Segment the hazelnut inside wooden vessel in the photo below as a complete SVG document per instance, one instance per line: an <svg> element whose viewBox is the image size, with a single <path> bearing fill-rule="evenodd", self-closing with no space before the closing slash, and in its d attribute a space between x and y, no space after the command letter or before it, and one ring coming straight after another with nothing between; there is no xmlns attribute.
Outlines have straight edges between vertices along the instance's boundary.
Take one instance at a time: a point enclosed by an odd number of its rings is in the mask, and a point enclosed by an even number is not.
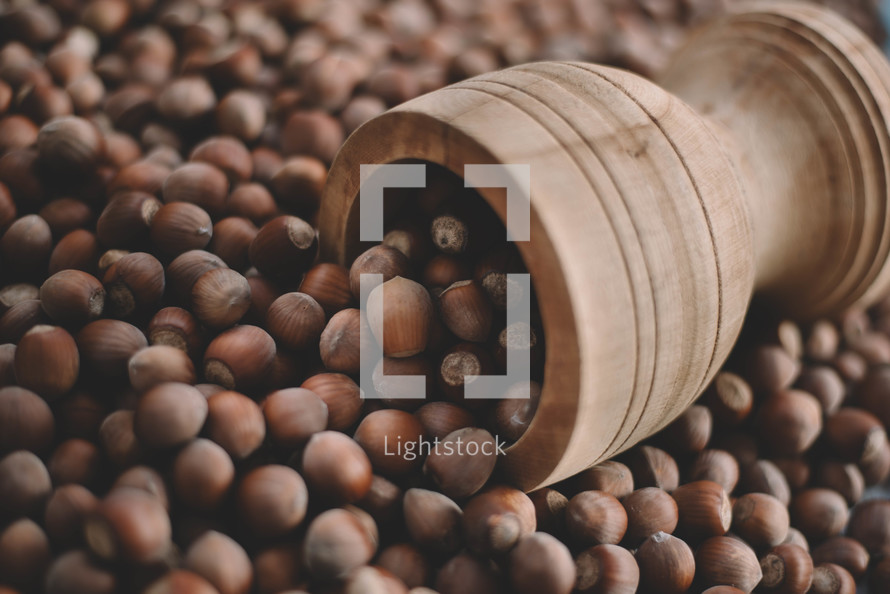
<svg viewBox="0 0 890 594"><path fill-rule="evenodd" d="M632 446L671 422L705 389L728 355L754 292L797 319L809 319L875 300L890 285L887 178L890 155L890 67L878 49L848 23L815 7L772 2L750 5L705 27L680 51L660 81L672 94L630 73L590 64L546 62L519 66L470 79L406 103L366 123L348 139L331 167L319 216L320 251L324 259L348 264L360 251L358 198L362 164L425 162L441 165L462 177L471 164L524 164L530 166L531 240L517 244L538 296L547 347L541 400L529 429L500 462L514 483L528 490L558 481ZM478 188L502 221L508 218L503 188Z"/></svg>

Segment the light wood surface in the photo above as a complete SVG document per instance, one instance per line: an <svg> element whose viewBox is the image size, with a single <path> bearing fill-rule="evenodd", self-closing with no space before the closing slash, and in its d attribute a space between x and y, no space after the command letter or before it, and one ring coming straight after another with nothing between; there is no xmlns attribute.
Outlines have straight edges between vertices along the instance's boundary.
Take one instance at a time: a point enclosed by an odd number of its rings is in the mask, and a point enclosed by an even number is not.
<svg viewBox="0 0 890 594"><path fill-rule="evenodd" d="M358 251L357 200L360 164L421 160L443 165L460 175L466 163L515 163L531 165L531 241L518 244L538 293L547 344L545 380L540 407L526 435L511 447L501 465L514 483L528 490L560 480L630 447L669 423L700 394L729 354L755 290L798 319L812 318L876 296L890 285L887 259L890 241L887 179L890 66L863 33L822 8L786 3L751 4L704 29L682 49L661 81L673 94L629 72L591 64L546 62L520 66L470 79L406 103L367 123L346 141L329 174L319 221L323 257L347 263ZM480 190L503 220L506 211L497 191Z"/></svg>

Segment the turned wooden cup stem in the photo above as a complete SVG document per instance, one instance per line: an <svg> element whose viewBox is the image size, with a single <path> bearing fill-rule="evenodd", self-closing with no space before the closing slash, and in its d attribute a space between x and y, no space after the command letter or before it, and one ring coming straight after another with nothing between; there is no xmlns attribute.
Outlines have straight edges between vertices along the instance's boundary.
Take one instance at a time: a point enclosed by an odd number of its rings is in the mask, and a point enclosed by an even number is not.
<svg viewBox="0 0 890 594"><path fill-rule="evenodd" d="M443 165L461 176L465 164L529 164L531 173L531 241L518 243L538 294L547 345L544 386L538 411L526 434L510 448L501 466L515 484L528 490L560 480L633 445L672 421L702 392L732 350L754 290L796 318L807 319L870 300L888 286L887 252L890 247L887 194L890 65L860 31L825 9L770 1L751 5L704 28L681 50L661 81L673 94L629 72L589 64L545 62L520 66L470 79L408 102L363 125L344 145L331 168L319 219L323 257L346 263L357 254L360 165L417 160ZM503 190L482 188L480 192L502 219L507 219Z"/></svg>

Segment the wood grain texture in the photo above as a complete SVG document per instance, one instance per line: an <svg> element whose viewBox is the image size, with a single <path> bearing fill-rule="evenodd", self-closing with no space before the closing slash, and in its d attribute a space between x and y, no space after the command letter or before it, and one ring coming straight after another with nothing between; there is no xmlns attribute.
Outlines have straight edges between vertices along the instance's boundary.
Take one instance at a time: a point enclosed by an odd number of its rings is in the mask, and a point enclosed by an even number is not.
<svg viewBox="0 0 890 594"><path fill-rule="evenodd" d="M421 160L442 165L460 175L466 163L520 163L531 165L531 241L518 243L538 294L548 347L542 401L529 430L509 451L501 466L515 484L528 490L560 480L633 445L669 423L701 393L726 358L737 336L753 292L757 290L797 317L809 318L870 298L890 285L887 185L890 68L864 35L825 9L769 1L707 26L681 51L662 81L675 95L631 73L591 64L547 62L525 65L477 77L408 102L367 123L348 140L332 166L319 219L323 258L346 263L359 250L357 197L360 164ZM506 208L497 191L480 190L503 220Z"/></svg>

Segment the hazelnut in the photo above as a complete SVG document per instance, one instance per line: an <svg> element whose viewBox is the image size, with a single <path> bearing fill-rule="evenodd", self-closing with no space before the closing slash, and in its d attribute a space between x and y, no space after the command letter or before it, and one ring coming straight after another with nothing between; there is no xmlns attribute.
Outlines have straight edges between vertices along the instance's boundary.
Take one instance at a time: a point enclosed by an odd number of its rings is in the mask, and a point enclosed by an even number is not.
<svg viewBox="0 0 890 594"><path fill-rule="evenodd" d="M745 468L741 478L741 485L746 492L756 492L769 494L776 498L786 506L791 500L791 488L785 476L776 464L768 460L758 460Z"/></svg>
<svg viewBox="0 0 890 594"><path fill-rule="evenodd" d="M86 539L91 551L101 558L107 560L125 560L140 563L159 561L167 554L171 545L171 527L169 515L157 498L141 490L128 488L121 488L111 492L100 503L95 513L87 519L84 527Z"/></svg>
<svg viewBox="0 0 890 594"><path fill-rule="evenodd" d="M358 373L360 369L361 339L361 326L363 322L360 310L353 308L348 308L337 312L331 317L320 336L319 343L320 355L326 369L339 372L351 374Z"/></svg>
<svg viewBox="0 0 890 594"><path fill-rule="evenodd" d="M430 324L433 313L432 303L428 292L420 284L397 275L369 292L367 307L368 324L374 336L382 347L385 357L408 357L418 354L426 348L429 337Z"/></svg>
<svg viewBox="0 0 890 594"><path fill-rule="evenodd" d="M165 286L165 278L163 266L153 255L141 252L134 252L124 256L108 269L104 277L106 292L106 310L111 316L122 318L152 309L159 303L163 295Z"/></svg>
<svg viewBox="0 0 890 594"><path fill-rule="evenodd" d="M848 536L860 542L872 557L880 557L890 554L890 530L888 530L888 522L890 522L890 501L880 500L867 500L859 503L852 510L846 532ZM846 513L843 518L846 520Z"/></svg>
<svg viewBox="0 0 890 594"><path fill-rule="evenodd" d="M18 303L28 300L35 300L39 298L39 288L34 285L27 283L13 283L0 288L0 316Z"/></svg>
<svg viewBox="0 0 890 594"><path fill-rule="evenodd" d="M47 536L38 524L28 518L22 518L11 523L0 532L0 572L4 577L4 583L19 587L25 590L30 590L40 583L51 560L50 544Z"/></svg>
<svg viewBox="0 0 890 594"><path fill-rule="evenodd" d="M818 488L811 488L796 494L790 504L789 508L792 525L798 528L810 541L820 541L840 533L847 524L848 510L846 502L841 495L828 489Z"/></svg>
<svg viewBox="0 0 890 594"><path fill-rule="evenodd" d="M344 139L342 127L336 119L320 110L294 112L288 119L282 132L282 148L285 154L311 155L328 163L332 161Z"/></svg>
<svg viewBox="0 0 890 594"><path fill-rule="evenodd" d="M444 289L457 282L470 279L472 274L470 268L463 259L447 254L437 254L428 260L424 268L422 276L423 284L430 289L437 288Z"/></svg>
<svg viewBox="0 0 890 594"><path fill-rule="evenodd" d="M103 319L89 323L80 330L76 336L76 341L84 368L103 377L111 379L121 379L128 377L128 364L131 357L140 350L148 346L145 336L137 327L123 321Z"/></svg>
<svg viewBox="0 0 890 594"><path fill-rule="evenodd" d="M140 442L150 447L159 449L170 448L184 444L196 437L203 425L208 413L207 399L194 387L184 383L169 382L156 385L140 396L135 412L134 423L134 431Z"/></svg>
<svg viewBox="0 0 890 594"><path fill-rule="evenodd" d="M0 317L0 341L15 343L19 342L26 332L36 325L52 323L42 308L39 299L27 299L14 305Z"/></svg>
<svg viewBox="0 0 890 594"><path fill-rule="evenodd" d="M679 470L673 457L663 450L650 446L638 446L629 451L625 457L625 463L630 469L633 476L633 484L638 488L653 486L658 487L670 492L677 488L679 481Z"/></svg>
<svg viewBox="0 0 890 594"><path fill-rule="evenodd" d="M275 594L297 588L305 578L300 559L302 554L296 546L285 544L263 549L256 554L253 561L254 579L258 594Z"/></svg>
<svg viewBox="0 0 890 594"><path fill-rule="evenodd" d="M677 504L679 514L678 531L687 540L698 541L715 536L721 536L729 530L732 520L732 507L726 493L722 487L716 483L709 481L697 481L678 486L672 494Z"/></svg>
<svg viewBox="0 0 890 594"><path fill-rule="evenodd" d="M101 477L103 462L101 453L98 447L91 442L81 439L73 438L60 442L47 462L47 466L53 485L57 486L74 483L95 488L97 481Z"/></svg>
<svg viewBox="0 0 890 594"><path fill-rule="evenodd" d="M843 496L849 505L855 505L862 497L865 487L865 482L862 473L856 465L833 461L826 461L818 467L814 484L815 486L827 488L836 491Z"/></svg>
<svg viewBox="0 0 890 594"><path fill-rule="evenodd" d="M0 258L4 262L5 273L15 278L35 278L43 274L46 269L52 249L52 235L49 226L42 218L37 215L30 214L21 217L11 224L0 238Z"/></svg>
<svg viewBox="0 0 890 594"><path fill-rule="evenodd" d="M293 349L302 349L318 343L319 338L325 326L325 315L321 306L310 296L302 293L294 292L282 295L273 302L266 313L266 323L270 333L281 346Z"/></svg>
<svg viewBox="0 0 890 594"><path fill-rule="evenodd" d="M497 443L488 431L474 427L466 427L450 433L429 452L423 467L424 474L431 477L442 492L453 498L463 498L474 494L487 482L493 471L497 460Z"/></svg>
<svg viewBox="0 0 890 594"><path fill-rule="evenodd" d="M158 111L164 118L175 122L190 123L201 118L213 110L216 105L216 98L213 90L204 78L193 76L185 76L171 81L159 94L156 101L156 107Z"/></svg>
<svg viewBox="0 0 890 594"><path fill-rule="evenodd" d="M649 536L658 532L672 533L678 525L678 507L673 497L664 491L654 487L647 487L635 491L625 497L622 501L627 517L627 530L623 539L629 544L634 545L644 540Z"/></svg>
<svg viewBox="0 0 890 594"><path fill-rule="evenodd" d="M809 366L802 371L795 386L800 389L813 395L819 402L824 414L833 415L841 405L846 395L846 387L837 372L829 366Z"/></svg>
<svg viewBox="0 0 890 594"><path fill-rule="evenodd" d="M799 593L803 594L808 591L812 583L813 571L813 562L806 550L791 544L783 544L774 548L760 560L760 564L763 577L758 587L770 592Z"/></svg>
<svg viewBox="0 0 890 594"><path fill-rule="evenodd" d="M37 148L41 162L55 172L64 175L82 175L93 170L104 156L105 150L104 138L96 126L87 120L73 116L64 116L52 119L42 126L37 137Z"/></svg>
<svg viewBox="0 0 890 594"><path fill-rule="evenodd" d="M219 217L224 211L229 188L229 183L224 173L219 169L209 164L201 162L189 162L174 170L163 182L162 191L164 203L183 202L192 203L205 211L212 217Z"/></svg>
<svg viewBox="0 0 890 594"><path fill-rule="evenodd" d="M301 218L284 215L273 219L262 226L250 245L248 253L251 264L271 280L282 283L296 283L302 273L309 269L318 252L318 242L316 230Z"/></svg>
<svg viewBox="0 0 890 594"><path fill-rule="evenodd" d="M809 334L804 345L804 349L807 356L815 361L826 362L831 361L837 352L840 338L836 327L830 322L821 320L814 323L810 330Z"/></svg>
<svg viewBox="0 0 890 594"><path fill-rule="evenodd" d="M442 441L446 436L459 429L476 426L476 420L473 413L452 403L433 401L422 405L414 414L421 423L425 435L429 439Z"/></svg>
<svg viewBox="0 0 890 594"><path fill-rule="evenodd" d="M193 162L206 162L220 169L226 176L232 185L248 181L252 178L253 166L249 152L241 141L230 136L214 136L207 139L195 146L188 159Z"/></svg>
<svg viewBox="0 0 890 594"><path fill-rule="evenodd" d="M890 558L884 558L871 568L868 578L868 587L874 591L886 591L887 587L890 586Z"/></svg>
<svg viewBox="0 0 890 594"><path fill-rule="evenodd" d="M352 379L345 375L337 373L322 373L307 378L300 387L307 389L317 394L328 407L328 428L337 431L345 431L353 427L359 419L362 410L363 400L360 388Z"/></svg>
<svg viewBox="0 0 890 594"><path fill-rule="evenodd" d="M403 253L412 265L417 265L428 258L428 239L425 233L416 225L412 223L404 223L386 232L383 238L382 245L394 247Z"/></svg>
<svg viewBox="0 0 890 594"><path fill-rule="evenodd" d="M322 190L327 176L327 168L322 161L313 156L291 156L283 162L270 178L269 185L273 194L283 206L301 216L307 217L313 215L316 211L320 202Z"/></svg>
<svg viewBox="0 0 890 594"><path fill-rule="evenodd" d="M755 548L776 547L786 539L790 521L787 508L782 502L768 494L758 493L744 494L736 499L732 507L732 528L735 533Z"/></svg>
<svg viewBox="0 0 890 594"><path fill-rule="evenodd" d="M858 383L863 380L868 369L868 362L859 354L853 351L846 350L838 353L832 362L833 366L845 381Z"/></svg>
<svg viewBox="0 0 890 594"><path fill-rule="evenodd" d="M0 456L16 450L27 450L39 453L45 452L53 441L55 422L53 414L45 400L30 390L16 386L0 387Z"/></svg>
<svg viewBox="0 0 890 594"><path fill-rule="evenodd" d="M238 185L230 193L226 201L226 214L235 217L248 219L256 225L261 225L274 217L278 214L278 206L268 189L264 185L252 182Z"/></svg>
<svg viewBox="0 0 890 594"><path fill-rule="evenodd" d="M409 411L413 411L423 405L430 396L435 393L435 372L431 363L428 358L422 355L417 355L409 358L396 358L384 357L379 360L372 371L371 380L376 393L386 407ZM423 376L424 389L422 393L415 390L413 384L402 384L397 376ZM475 424L471 420L466 426ZM459 428L455 426L451 430ZM447 435L448 431L441 436Z"/></svg>
<svg viewBox="0 0 890 594"><path fill-rule="evenodd" d="M822 429L822 411L817 400L808 393L797 390L780 389L769 396L761 405L757 414L757 424L759 437L773 453L779 455L792 455L804 452L812 445Z"/></svg>
<svg viewBox="0 0 890 594"><path fill-rule="evenodd" d="M274 339L260 328L248 325L240 325L225 331L210 342L204 354L204 376L207 381L218 384L228 389L246 390L260 385L273 365L276 351Z"/></svg>
<svg viewBox="0 0 890 594"><path fill-rule="evenodd" d="M632 473L626 465L613 460L609 460L596 465L580 473L571 479L575 489L579 491L593 490L605 492L618 499L622 499L634 491L634 482Z"/></svg>
<svg viewBox="0 0 890 594"><path fill-rule="evenodd" d="M294 448L301 446L313 435L324 430L328 421L328 407L313 391L302 388L290 388L271 392L262 403L262 412L271 438L279 447ZM211 401L211 412L213 407Z"/></svg>
<svg viewBox="0 0 890 594"><path fill-rule="evenodd" d="M504 486L494 486L472 497L464 507L462 519L463 532L467 547L471 552L483 556L489 556L508 553L523 538L536 530L536 513L534 505L527 495L516 489ZM572 510L571 503L567 509L567 523Z"/></svg>
<svg viewBox="0 0 890 594"><path fill-rule="evenodd" d="M618 500L613 496L604 491L581 491L570 499L566 511L566 525L567 531L572 540L581 546L589 547L599 544L618 544L625 535L628 525L628 518L627 513Z"/></svg>
<svg viewBox="0 0 890 594"><path fill-rule="evenodd" d="M106 457L114 464L119 467L127 467L136 463L144 454L143 447L136 436L134 429L134 412L130 410L118 410L109 414L102 422L99 429L99 439Z"/></svg>
<svg viewBox="0 0 890 594"><path fill-rule="evenodd" d="M438 305L440 314L445 325L450 331L463 340L474 342L482 342L487 340L491 327L493 315L491 304L484 290L476 281L459 281L452 284L439 295Z"/></svg>
<svg viewBox="0 0 890 594"><path fill-rule="evenodd" d="M691 463L687 474L689 481L710 480L722 486L727 493L733 493L739 479L739 465L735 458L726 451L714 449L707 449L700 452Z"/></svg>
<svg viewBox="0 0 890 594"><path fill-rule="evenodd" d="M177 594L181 592L188 592L192 594L219 594L217 590L206 580L193 572L180 569L176 569L170 571L148 585L144 592L146 594ZM92 0L95 2L100 2L103 0Z"/></svg>
<svg viewBox="0 0 890 594"><path fill-rule="evenodd" d="M828 563L814 566L812 585L809 591L812 594L854 594L856 590L855 582L850 574L846 569L834 564Z"/></svg>
<svg viewBox="0 0 890 594"><path fill-rule="evenodd" d="M487 592L499 592L500 578L490 564L476 558L467 553L462 553L453 557L440 568L437 574L435 582L435 590L441 594L479 594Z"/></svg>
<svg viewBox="0 0 890 594"><path fill-rule="evenodd" d="M523 536L509 554L509 579L514 592L518 594L548 592L555 594L568 594L574 590L576 575L576 569L571 553L567 547L551 535L539 532Z"/></svg>
<svg viewBox="0 0 890 594"><path fill-rule="evenodd" d="M775 458L773 460L774 464L779 468L786 478L793 492L801 489L808 485L810 481L811 470L808 461L798 455L797 457Z"/></svg>
<svg viewBox="0 0 890 594"><path fill-rule="evenodd" d="M141 393L159 384L167 382L178 382L192 385L196 379L193 363L185 352L175 347L163 345L155 345L137 351L130 359L128 363L128 368L130 383L135 390Z"/></svg>
<svg viewBox="0 0 890 594"><path fill-rule="evenodd" d="M225 268L217 268L205 272L195 283L191 292L192 311L203 324L212 328L227 328L237 323L247 312L251 305L250 292L250 286L245 277L231 269Z"/></svg>
<svg viewBox="0 0 890 594"><path fill-rule="evenodd" d="M83 537L83 527L85 518L92 514L98 505L98 500L87 488L77 484L68 484L56 488L47 502L43 518L43 524L50 539L57 547L66 548L81 544Z"/></svg>
<svg viewBox="0 0 890 594"><path fill-rule="evenodd" d="M356 506L366 510L379 524L387 524L391 522L402 513L402 506L403 492L398 486L382 476L373 475L370 488L363 498L356 502Z"/></svg>
<svg viewBox="0 0 890 594"><path fill-rule="evenodd" d="M234 460L245 459L261 447L266 434L266 424L259 406L251 399L237 392L223 390L210 395L207 400L208 413L205 429L206 435L225 450Z"/></svg>
<svg viewBox="0 0 890 594"><path fill-rule="evenodd" d="M867 411L850 407L843 407L825 420L824 437L830 449L845 460L853 462L865 462L877 456L881 448L887 442L887 436L880 420Z"/></svg>
<svg viewBox="0 0 890 594"><path fill-rule="evenodd" d="M304 276L299 288L299 291L313 297L322 307L328 317L332 317L338 312L349 306L353 299L349 283L349 272L342 266L330 263L318 263L308 270Z"/></svg>
<svg viewBox="0 0 890 594"><path fill-rule="evenodd" d="M247 594L250 590L253 580L253 569L250 559L244 549L234 540L222 533L212 530L205 533L192 543L185 554L184 563L185 568L201 576L213 585L220 594Z"/></svg>
<svg viewBox="0 0 890 594"><path fill-rule="evenodd" d="M76 342L67 331L59 327L44 325L37 325L30 329L18 343L14 361L16 380L20 386L34 391L47 399L52 400L68 392L74 385L78 378L80 367L80 358Z"/></svg>
<svg viewBox="0 0 890 594"><path fill-rule="evenodd" d="M450 348L443 354L438 371L438 383L439 387L446 398L454 402L458 402L467 408L478 408L488 403L486 399L470 399L466 397L467 387L472 385L481 376L494 374L494 364L488 351L476 343L458 343Z"/></svg>
<svg viewBox="0 0 890 594"><path fill-rule="evenodd" d="M245 317L255 323L265 325L268 310L271 305L282 293L278 287L268 279L257 273L253 274L248 274L247 280L250 287L251 297L251 305Z"/></svg>
<svg viewBox="0 0 890 594"><path fill-rule="evenodd" d="M311 436L306 444L302 454L302 471L311 490L318 495L343 503L356 502L366 495L371 486L372 476L372 466L367 454L357 443L347 436L336 431L322 431Z"/></svg>
<svg viewBox="0 0 890 594"><path fill-rule="evenodd" d="M245 142L252 142L259 137L266 123L266 111L265 106L260 96L248 90L237 89L228 93L218 104L216 110L216 120L218 128L222 133L234 136Z"/></svg>
<svg viewBox="0 0 890 594"><path fill-rule="evenodd" d="M411 588L422 587L428 580L431 570L429 563L421 551L413 545L405 543L397 543L387 547L380 552L377 558L377 564L380 568L389 572L404 583L406 587Z"/></svg>
<svg viewBox="0 0 890 594"><path fill-rule="evenodd" d="M373 412L364 417L355 432L354 439L366 452L375 471L386 476L403 475L420 467L423 461L423 452L416 452L414 448L420 449L423 437L423 429L420 423L412 414L403 411L386 409Z"/></svg>
<svg viewBox="0 0 890 594"><path fill-rule="evenodd" d="M213 226L212 237L207 249L217 255L233 270L244 271L249 267L249 247L259 230L249 219L241 217L228 217L219 221Z"/></svg>
<svg viewBox="0 0 890 594"><path fill-rule="evenodd" d="M162 206L154 215L150 224L150 236L152 243L158 252L169 258L173 258L187 251L203 249L211 240L213 233L213 224L207 212L199 206L186 202L171 202Z"/></svg>
<svg viewBox="0 0 890 594"><path fill-rule="evenodd" d="M82 201L72 198L59 198L50 202L40 209L39 216L45 220L51 229L54 238L58 239L77 229L90 226L93 219L93 213L89 205Z"/></svg>
<svg viewBox="0 0 890 594"><path fill-rule="evenodd" d="M743 542L735 538L720 536L713 536L700 545L695 554L696 578L702 586L727 585L732 585L749 594L762 579L763 574L758 560L753 550Z"/></svg>
<svg viewBox="0 0 890 594"><path fill-rule="evenodd" d="M281 154L272 148L265 146L257 146L251 152L251 157L254 167L254 179L259 182L266 184L270 183L275 173L279 171L283 164L284 160Z"/></svg>
<svg viewBox="0 0 890 594"><path fill-rule="evenodd" d="M635 558L639 569L640 585L640 591L645 592L668 594L681 594L687 591L692 584L696 571L696 563L692 552L687 544L681 540L664 532L659 532L648 537L635 553Z"/></svg>
<svg viewBox="0 0 890 594"><path fill-rule="evenodd" d="M163 204L150 193L136 190L116 193L103 210L96 223L96 237L105 248L138 249L147 245L149 237L152 220Z"/></svg>
<svg viewBox="0 0 890 594"><path fill-rule="evenodd" d="M48 266L48 273L52 275L68 269L76 269L93 275L97 272L100 249L98 240L93 233L84 229L75 229L60 239L51 253Z"/></svg>
<svg viewBox="0 0 890 594"><path fill-rule="evenodd" d="M405 492L403 503L404 521L412 541L425 549L438 554L454 554L460 547L463 540L461 529L463 512L455 502L441 493L417 488L412 488Z"/></svg>
<svg viewBox="0 0 890 594"><path fill-rule="evenodd" d="M575 587L580 594L635 594L640 581L640 571L633 554L625 548L616 545L602 544L584 550L575 558L576 572L576 580Z"/></svg>
<svg viewBox="0 0 890 594"><path fill-rule="evenodd" d="M752 350L748 355L746 366L747 373L745 377L749 382L752 389L756 392L769 393L786 389L793 383L799 372L799 364L779 345L761 345Z"/></svg>
<svg viewBox="0 0 890 594"><path fill-rule="evenodd" d="M305 517L308 501L308 494L302 477L294 470L286 466L271 464L256 468L243 477L237 491L237 505L241 519L249 530L259 538L270 538L283 535L300 525Z"/></svg>
<svg viewBox="0 0 890 594"><path fill-rule="evenodd" d="M832 563L840 566L849 571L855 580L860 580L867 572L870 559L869 553L860 542L852 538L841 536L833 536L812 550L812 562L817 564Z"/></svg>
<svg viewBox="0 0 890 594"><path fill-rule="evenodd" d="M179 500L191 508L199 510L211 510L217 508L226 495L235 478L235 468L232 460L223 448L212 441L198 438L194 440L178 452L173 464L173 488Z"/></svg>
<svg viewBox="0 0 890 594"><path fill-rule="evenodd" d="M214 269L227 268L226 264L216 255L202 250L192 250L182 254L174 259L167 267L166 274L169 293L173 296L182 304L189 304L193 288L198 279L207 272Z"/></svg>
<svg viewBox="0 0 890 594"><path fill-rule="evenodd" d="M568 503L568 498L556 489L545 487L528 494L535 508L537 530L562 538L565 532L565 513Z"/></svg>
<svg viewBox="0 0 890 594"><path fill-rule="evenodd" d="M8 454L0 460L0 518L8 519L24 516L33 516L40 512L52 489L50 476L42 461L36 455L27 451L19 450Z"/></svg>
<svg viewBox="0 0 890 594"><path fill-rule="evenodd" d="M398 276L406 276L410 268L410 264L402 252L389 246L378 245L367 250L358 256L353 263L349 271L349 284L353 297L357 299L361 298L360 287L361 274L382 274L384 283Z"/></svg>
<svg viewBox="0 0 890 594"><path fill-rule="evenodd" d="M783 544L793 544L809 552L810 550L809 544L806 538L798 529L792 527L789 528L787 537Z"/></svg>
<svg viewBox="0 0 890 594"><path fill-rule="evenodd" d="M112 594L117 591L117 583L115 575L110 571L98 565L89 555L87 551L81 550L74 550L62 554L54 560L46 575L46 594Z"/></svg>
<svg viewBox="0 0 890 594"><path fill-rule="evenodd" d="M119 489L135 489L140 490L156 498L165 509L169 511L170 505L167 486L164 480L158 472L152 468L147 466L132 466L119 475L112 486L112 490Z"/></svg>
<svg viewBox="0 0 890 594"><path fill-rule="evenodd" d="M374 556L377 546L376 540L359 518L351 512L343 509L331 509L321 513L310 523L305 537L304 550L304 563L309 572L320 581L328 581L342 579L353 570L366 564Z"/></svg>

